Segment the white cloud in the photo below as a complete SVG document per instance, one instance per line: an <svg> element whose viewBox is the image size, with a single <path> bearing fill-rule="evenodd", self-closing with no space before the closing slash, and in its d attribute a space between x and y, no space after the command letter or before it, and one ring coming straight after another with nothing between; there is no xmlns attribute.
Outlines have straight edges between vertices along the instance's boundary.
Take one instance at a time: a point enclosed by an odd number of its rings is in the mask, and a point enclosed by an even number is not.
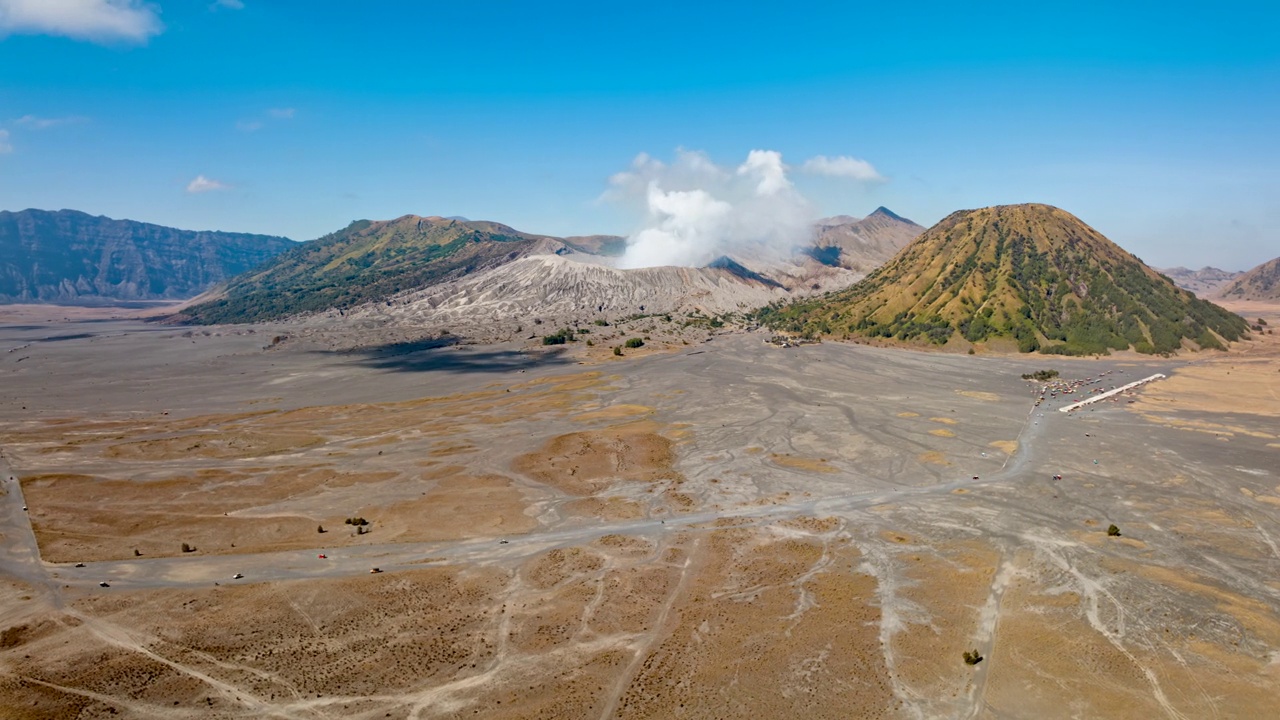
<svg viewBox="0 0 1280 720"><path fill-rule="evenodd" d="M807 173L846 178L869 182L882 182L886 179L867 161L847 156L828 157L820 155L809 159L803 165L801 169Z"/></svg>
<svg viewBox="0 0 1280 720"><path fill-rule="evenodd" d="M634 268L666 265L702 266L721 256L744 253L752 258L788 256L806 237L815 214L813 207L797 192L787 176L787 168L779 152L753 149L741 165L731 170L717 165L703 152L680 150L670 166L643 153L636 157L630 170L615 174L601 199L630 206L644 215L643 226L628 238L628 248L619 262L619 267Z"/></svg>
<svg viewBox="0 0 1280 720"><path fill-rule="evenodd" d="M210 7L211 10L225 9L236 10L240 10L245 7L242 0L216 0Z"/></svg>
<svg viewBox="0 0 1280 720"><path fill-rule="evenodd" d="M296 112L296 108L273 108L268 110L268 114L272 117L278 119L292 119Z"/></svg>
<svg viewBox="0 0 1280 720"><path fill-rule="evenodd" d="M250 120L246 121L238 121L236 124L236 129L242 132L254 132L262 128L264 124L263 122L256 120Z"/></svg>
<svg viewBox="0 0 1280 720"><path fill-rule="evenodd" d="M77 116L71 116L56 118L43 118L28 114L14 120L13 123L16 125L38 130L46 129L66 125L87 122L88 118Z"/></svg>
<svg viewBox="0 0 1280 720"><path fill-rule="evenodd" d="M188 184L186 190L189 193L195 194L228 189L229 186L221 182L207 178L203 174L199 175Z"/></svg>
<svg viewBox="0 0 1280 720"><path fill-rule="evenodd" d="M143 43L149 38L162 32L164 27L159 18L159 8L141 0L0 0L0 34L47 34L97 42L117 41Z"/></svg>
<svg viewBox="0 0 1280 720"><path fill-rule="evenodd" d="M0 128L0 154L7 154L12 152L13 148L9 141L9 131Z"/></svg>

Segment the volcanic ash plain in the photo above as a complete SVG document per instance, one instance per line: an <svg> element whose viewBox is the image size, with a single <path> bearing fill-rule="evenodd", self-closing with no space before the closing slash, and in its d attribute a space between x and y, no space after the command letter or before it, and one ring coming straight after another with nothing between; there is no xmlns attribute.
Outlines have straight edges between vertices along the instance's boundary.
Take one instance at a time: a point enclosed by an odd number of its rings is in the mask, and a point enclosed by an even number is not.
<svg viewBox="0 0 1280 720"><path fill-rule="evenodd" d="M1280 346L1267 334L1236 351L1157 360L1128 355L1099 360L930 354L836 343L778 349L760 333L717 335L709 342L618 358L556 348L393 344L338 350L273 338L271 328L186 330L128 320L0 325L0 704L12 718L189 718L1262 717L1274 712L1280 684ZM1057 407L1159 371L1170 378L1067 416ZM1056 397L1020 375L1049 366L1080 386Z"/></svg>

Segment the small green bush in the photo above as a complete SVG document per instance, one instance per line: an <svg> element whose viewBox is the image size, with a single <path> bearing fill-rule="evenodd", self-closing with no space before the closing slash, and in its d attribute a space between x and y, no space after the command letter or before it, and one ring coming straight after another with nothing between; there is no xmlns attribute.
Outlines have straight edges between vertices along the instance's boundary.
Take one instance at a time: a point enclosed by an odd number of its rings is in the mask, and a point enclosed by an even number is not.
<svg viewBox="0 0 1280 720"><path fill-rule="evenodd" d="M642 347L645 345L643 339L636 337L626 339L625 343L625 347L632 349Z"/></svg>
<svg viewBox="0 0 1280 720"><path fill-rule="evenodd" d="M542 341L542 345L562 345L576 340L576 338L574 330L566 327L551 335L543 336Z"/></svg>
<svg viewBox="0 0 1280 720"><path fill-rule="evenodd" d="M1119 528L1114 524L1110 524L1107 530L1107 536L1117 537L1121 535Z"/></svg>
<svg viewBox="0 0 1280 720"><path fill-rule="evenodd" d="M964 661L967 665L975 665L983 661L983 657L976 648L975 650L962 652Z"/></svg>
<svg viewBox="0 0 1280 720"><path fill-rule="evenodd" d="M619 346L614 346L612 349L613 354L616 356L623 356L622 348Z"/></svg>
<svg viewBox="0 0 1280 720"><path fill-rule="evenodd" d="M1052 369L1047 369L1045 370L1039 370L1032 373L1023 374L1021 377L1025 380L1030 380L1045 381L1059 376L1059 371Z"/></svg>

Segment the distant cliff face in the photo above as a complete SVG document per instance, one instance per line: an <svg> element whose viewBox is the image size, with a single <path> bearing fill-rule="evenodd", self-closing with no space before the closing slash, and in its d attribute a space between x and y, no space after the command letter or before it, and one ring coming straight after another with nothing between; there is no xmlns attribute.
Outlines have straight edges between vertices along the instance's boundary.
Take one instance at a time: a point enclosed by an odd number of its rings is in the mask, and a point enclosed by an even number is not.
<svg viewBox="0 0 1280 720"><path fill-rule="evenodd" d="M286 238L238 233L180 230L146 223L92 216L78 211L25 210L18 212L0 211L0 303L186 299L270 259L295 244Z"/></svg>

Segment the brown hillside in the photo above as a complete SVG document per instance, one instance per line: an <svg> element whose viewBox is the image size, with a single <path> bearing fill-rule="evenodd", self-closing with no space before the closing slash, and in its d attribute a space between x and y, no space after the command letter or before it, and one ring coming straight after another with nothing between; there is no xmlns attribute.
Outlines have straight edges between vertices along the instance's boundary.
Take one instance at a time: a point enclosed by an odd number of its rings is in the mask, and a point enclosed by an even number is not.
<svg viewBox="0 0 1280 720"><path fill-rule="evenodd" d="M1220 296L1225 299L1238 300L1280 300L1280 258L1275 258L1260 265L1244 273L1236 278L1223 289Z"/></svg>

